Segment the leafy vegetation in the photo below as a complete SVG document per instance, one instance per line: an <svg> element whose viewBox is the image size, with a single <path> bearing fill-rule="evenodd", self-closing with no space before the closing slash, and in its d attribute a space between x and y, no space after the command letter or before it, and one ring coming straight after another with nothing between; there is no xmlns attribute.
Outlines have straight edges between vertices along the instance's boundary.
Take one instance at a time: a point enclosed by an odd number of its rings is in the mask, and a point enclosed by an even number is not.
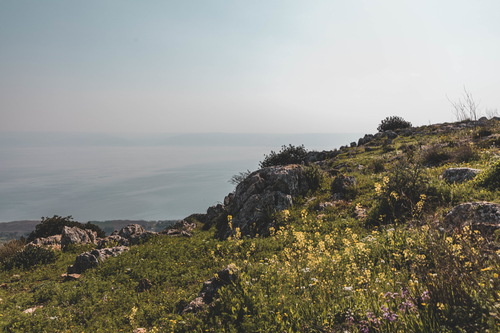
<svg viewBox="0 0 500 333"><path fill-rule="evenodd" d="M283 145L281 150L277 153L273 151L268 155L264 155L265 157L263 161L259 162L261 168L273 166L279 166L293 164L301 164L307 157L307 151L303 145L299 146L294 146L290 144L288 147Z"/></svg>
<svg viewBox="0 0 500 333"><path fill-rule="evenodd" d="M392 130L408 128L412 126L412 124L401 117L397 116L390 116L381 121L381 122L377 128L378 132L383 132L388 130Z"/></svg>
<svg viewBox="0 0 500 333"><path fill-rule="evenodd" d="M237 229L229 240L217 240L217 222L210 230L194 229L190 238L159 235L87 271L77 281L66 281L60 276L85 247L73 247L59 253L53 262L30 267L0 266L0 281L6 281L6 287L0 289L0 332L129 332L142 326L150 332L469 332L498 332L500 327L500 246L498 234L483 234L468 227L449 233L441 229L444 217L453 205L470 201L487 201L500 202L498 148L491 146L481 148L483 140L471 136L467 129L436 133L436 127L429 126L416 131L424 134L395 138L389 145L391 150L373 144L368 152L362 147L352 147L325 164L304 167L312 189L307 195L294 198L294 205L287 210L269 214L274 223L268 237L243 238ZM204 282L231 262L238 267L237 279L220 290L213 305L196 314L180 314L185 306L196 297ZM438 178L448 167L471 167L485 170L475 180L460 184L449 184ZM330 188L334 179L340 175L356 178L355 190L319 212L318 205L332 200ZM430 164L425 151L434 146L448 150L449 159ZM153 284L148 291L139 292L137 286L146 277ZM468 147L477 154L470 158L454 158L469 155L457 152ZM220 225L232 220L225 211L220 217ZM500 133L500 126L495 121L491 128L493 134ZM23 313L25 309L36 308L33 313ZM367 218L357 214L367 209Z"/></svg>

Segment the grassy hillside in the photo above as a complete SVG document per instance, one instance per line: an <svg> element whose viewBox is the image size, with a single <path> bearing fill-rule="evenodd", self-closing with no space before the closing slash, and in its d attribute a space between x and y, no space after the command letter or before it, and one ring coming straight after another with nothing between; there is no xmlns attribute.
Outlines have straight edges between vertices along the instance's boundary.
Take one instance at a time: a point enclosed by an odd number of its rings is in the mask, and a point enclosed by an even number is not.
<svg viewBox="0 0 500 333"><path fill-rule="evenodd" d="M274 225L268 237L243 237L236 229L230 239L221 241L216 238L216 226L231 220L227 213L221 213L210 230L203 232L201 222L190 238L159 235L85 272L77 281L65 281L61 276L77 255L93 246L87 245L54 252L57 258L51 263L26 268L0 269L0 331L11 332L131 332L140 326L150 332L493 332L500 331L500 275L498 233L493 229L475 230L469 227L450 229L442 221L452 207L463 202L478 201L500 202L500 194L496 185L500 183L499 151L500 123L493 120L482 126L457 128L448 124L419 127L412 135L401 135L391 141L378 137L367 146L344 148L335 158L306 168L309 175L318 182L315 190L293 200L293 206L289 210L268 213ZM214 303L201 312L181 315L181 311L200 291L204 282L231 262L238 267L236 282L222 288ZM484 170L476 179L460 184L448 184L439 177L448 167L471 167ZM343 199L324 206L319 204L331 201L331 183L340 175L355 177L356 183L347 188ZM136 287L144 277L153 283L149 291L139 292ZM22 312L38 306L32 314Z"/></svg>

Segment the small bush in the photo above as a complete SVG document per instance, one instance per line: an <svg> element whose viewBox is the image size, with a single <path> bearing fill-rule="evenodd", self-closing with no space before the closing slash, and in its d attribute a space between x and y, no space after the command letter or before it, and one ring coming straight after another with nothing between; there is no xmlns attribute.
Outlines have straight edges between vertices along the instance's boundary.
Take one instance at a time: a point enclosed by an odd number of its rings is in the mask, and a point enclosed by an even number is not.
<svg viewBox="0 0 500 333"><path fill-rule="evenodd" d="M34 246L29 246L11 256L2 262L2 267L7 270L9 270L15 267L20 268L26 269L40 264L46 264L54 262L57 259L56 254L53 250L42 247Z"/></svg>
<svg viewBox="0 0 500 333"><path fill-rule="evenodd" d="M288 147L283 145L279 153L273 151L268 155L263 155L265 156L264 160L259 163L261 168L273 166L279 166L293 164L299 164L306 160L307 156L307 151L303 145L296 147L290 144Z"/></svg>
<svg viewBox="0 0 500 333"><path fill-rule="evenodd" d="M236 186L238 185L244 180L251 174L251 171L247 169L247 170L243 172L239 172L238 174L232 176L228 182Z"/></svg>
<svg viewBox="0 0 500 333"><path fill-rule="evenodd" d="M314 191L318 190L322 185L325 179L325 173L319 166L312 164L311 165L304 168L305 170L305 175L308 183L311 190Z"/></svg>
<svg viewBox="0 0 500 333"><path fill-rule="evenodd" d="M13 255L17 252L23 249L26 242L23 236L21 239L15 239L11 240L8 242L3 244L0 248L0 262L2 262Z"/></svg>
<svg viewBox="0 0 500 333"><path fill-rule="evenodd" d="M475 178L475 182L478 186L486 188L493 191L500 188L500 160L499 160L486 170L481 173Z"/></svg>
<svg viewBox="0 0 500 333"><path fill-rule="evenodd" d="M469 145L464 145L459 147L452 151L453 159L456 162L462 162L466 163L471 161L478 160L480 157L479 153Z"/></svg>
<svg viewBox="0 0 500 333"><path fill-rule="evenodd" d="M382 183L375 183L376 198L375 205L370 212L367 222L370 224L391 223L401 221L405 219L418 218L427 204L427 196L429 193L428 178L425 173L425 168L419 161L418 157L412 154L401 157L395 164L391 173L383 178Z"/></svg>
<svg viewBox="0 0 500 333"><path fill-rule="evenodd" d="M425 165L435 166L450 160L451 156L450 153L441 146L436 144L435 144L423 151L422 155L422 159Z"/></svg>
<svg viewBox="0 0 500 333"><path fill-rule="evenodd" d="M375 159L374 159L368 164L367 169L370 173L374 173L375 174L383 172L385 169L384 159L382 158L377 158Z"/></svg>
<svg viewBox="0 0 500 333"><path fill-rule="evenodd" d="M98 226L88 222L85 224L80 223L72 220L72 216L63 217L56 215L52 217L42 217L42 221L35 226L35 230L30 233L27 239L28 242L34 241L36 238L47 237L59 234L61 234L64 226L73 227L77 227L83 229L90 229L97 232L97 236L103 238L105 237L105 232L100 228Z"/></svg>
<svg viewBox="0 0 500 333"><path fill-rule="evenodd" d="M386 118L382 120L377 129L379 132L383 132L387 130L393 130L407 128L412 126L411 122L405 121L402 117L396 116L392 116Z"/></svg>

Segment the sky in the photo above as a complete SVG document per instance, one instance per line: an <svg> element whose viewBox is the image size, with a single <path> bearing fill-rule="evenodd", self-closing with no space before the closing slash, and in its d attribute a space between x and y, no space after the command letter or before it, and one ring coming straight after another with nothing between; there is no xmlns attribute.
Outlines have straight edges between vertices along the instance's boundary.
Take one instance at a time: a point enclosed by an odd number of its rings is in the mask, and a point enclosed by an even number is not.
<svg viewBox="0 0 500 333"><path fill-rule="evenodd" d="M416 125L454 121L451 102L460 98L465 86L484 110L500 108L500 0L417 0L335 0L321 1L267 0L237 1L228 0L144 1L110 0L104 1L6 0L0 2L0 131L140 133L201 133L216 132L239 133L374 133L381 120L388 116L400 116Z"/></svg>

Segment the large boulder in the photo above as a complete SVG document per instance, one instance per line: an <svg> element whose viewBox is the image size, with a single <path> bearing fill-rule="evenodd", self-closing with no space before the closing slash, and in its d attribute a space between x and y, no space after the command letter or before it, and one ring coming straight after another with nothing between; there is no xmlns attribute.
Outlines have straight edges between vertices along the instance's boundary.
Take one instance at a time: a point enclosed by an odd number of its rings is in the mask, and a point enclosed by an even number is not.
<svg viewBox="0 0 500 333"><path fill-rule="evenodd" d="M217 217L225 210L225 206L221 204L217 204L208 208L205 217L204 226L203 224L202 230L209 230L215 222L216 217ZM228 201L232 201L232 197L231 199L228 199Z"/></svg>
<svg viewBox="0 0 500 333"><path fill-rule="evenodd" d="M285 166L275 166L263 168L252 173L243 181L236 188L229 212L232 217L232 229L228 223L219 229L219 237L224 239L232 235L236 228L240 228L240 232L244 235L254 235L255 233L266 234L273 223L269 218L269 213L286 209L292 205L292 198L299 195L304 194L308 191L309 187L303 168L299 165L289 165Z"/></svg>
<svg viewBox="0 0 500 333"><path fill-rule="evenodd" d="M111 248L97 249L90 252L85 252L77 256L73 265L67 267L67 274L80 274L87 269L96 267L101 262L102 262L111 256L116 256L129 249L128 247L122 246L119 246Z"/></svg>
<svg viewBox="0 0 500 333"><path fill-rule="evenodd" d="M487 202L469 202L454 206L444 218L444 224L447 230L450 231L456 229L460 229L467 225L477 229L493 230L500 228L500 205L495 203Z"/></svg>
<svg viewBox="0 0 500 333"><path fill-rule="evenodd" d="M97 244L97 233L89 229L84 230L77 227L72 227L64 226L62 231L61 240L61 244L63 248L70 244L85 244L90 243Z"/></svg>
<svg viewBox="0 0 500 333"><path fill-rule="evenodd" d="M197 297L186 306L183 310L181 314L195 312L202 310L208 305L210 305L218 294L219 289L223 286L232 283L235 279L236 281L238 269L234 264L230 264L215 274L215 276L204 283L202 288Z"/></svg>
<svg viewBox="0 0 500 333"><path fill-rule="evenodd" d="M449 168L445 170L442 176L442 177L446 182L451 183L460 183L471 180L479 173L483 170L463 167L461 168Z"/></svg>

